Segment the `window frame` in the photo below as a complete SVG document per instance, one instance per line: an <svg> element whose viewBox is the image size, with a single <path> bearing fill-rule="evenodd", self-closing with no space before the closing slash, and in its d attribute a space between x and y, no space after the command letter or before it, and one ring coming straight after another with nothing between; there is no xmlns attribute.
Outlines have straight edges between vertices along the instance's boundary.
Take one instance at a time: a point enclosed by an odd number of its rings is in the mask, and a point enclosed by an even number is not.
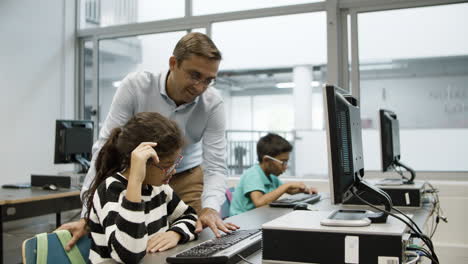
<svg viewBox="0 0 468 264"><path fill-rule="evenodd" d="M339 5L342 16L350 15L350 30L349 34L351 62L349 73L351 81L351 87L350 89L347 81L343 86L347 89L351 90L351 94L360 101L360 80L359 63L358 20L358 14L372 12L387 11L391 10L448 5L462 3L466 3L466 1L454 0L410 0L406 1L398 0L347 0L342 0ZM468 171L417 171L418 179L429 180L441 180L441 174L444 174L444 180L459 180L468 178ZM366 170L366 177L371 178L383 178L387 177L392 173L384 175L381 171L371 170ZM348 64L348 56L343 56L343 64L341 69L345 71ZM342 50L343 54L348 54L346 53L348 42L342 44ZM348 29L347 20L343 18L342 29ZM395 172L395 177L398 177Z"/></svg>
<svg viewBox="0 0 468 264"><path fill-rule="evenodd" d="M327 78L327 83L334 83L351 92L356 98L360 99L359 53L358 46L358 14L363 13L399 9L455 4L466 2L461 0L327 0L320 2L305 4L290 5L275 7L193 16L193 0L185 0L185 17L179 18L111 26L99 28L92 28L80 29L80 17L81 3L86 0L76 0L76 24L75 77L75 117L84 118L84 42L93 41L92 89L98 94L92 100L97 111L99 102L99 60L99 41L107 39L180 31L190 32L192 28L205 28L207 36L212 36L212 23L249 19L325 11L327 18L327 59L326 63L328 71ZM426 179L437 179L438 172L417 172ZM443 172L457 178L468 176L468 172ZM100 118L99 110L95 116L97 124ZM348 33L348 15L351 19ZM348 54L352 60L349 66Z"/></svg>

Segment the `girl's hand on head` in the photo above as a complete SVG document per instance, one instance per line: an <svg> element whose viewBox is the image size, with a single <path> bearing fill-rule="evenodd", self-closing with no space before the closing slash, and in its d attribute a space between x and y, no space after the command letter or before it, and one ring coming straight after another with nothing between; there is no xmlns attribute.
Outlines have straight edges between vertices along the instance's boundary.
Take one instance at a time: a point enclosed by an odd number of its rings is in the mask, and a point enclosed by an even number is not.
<svg viewBox="0 0 468 264"><path fill-rule="evenodd" d="M148 240L146 252L149 253L159 252L167 250L176 246L180 240L181 239L181 235L173 231L169 231L162 233L158 233L154 236Z"/></svg>
<svg viewBox="0 0 468 264"><path fill-rule="evenodd" d="M133 150L131 154L130 169L130 179L139 182L143 182L146 176L146 165L148 160L151 159L155 164L159 163L159 158L154 148L158 144L154 142L142 142Z"/></svg>

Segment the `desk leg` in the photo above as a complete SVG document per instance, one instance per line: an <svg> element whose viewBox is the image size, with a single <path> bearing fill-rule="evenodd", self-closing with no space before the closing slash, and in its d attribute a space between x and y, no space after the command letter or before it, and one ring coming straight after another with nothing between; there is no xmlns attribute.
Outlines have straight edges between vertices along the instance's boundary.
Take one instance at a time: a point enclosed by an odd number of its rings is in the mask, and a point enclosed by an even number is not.
<svg viewBox="0 0 468 264"><path fill-rule="evenodd" d="M56 213L56 227L58 228L61 224L61 212L57 212L59 213Z"/></svg>
<svg viewBox="0 0 468 264"><path fill-rule="evenodd" d="M3 209L1 205L0 207L0 264L3 264L3 260L4 256L3 251L3 221L2 217Z"/></svg>

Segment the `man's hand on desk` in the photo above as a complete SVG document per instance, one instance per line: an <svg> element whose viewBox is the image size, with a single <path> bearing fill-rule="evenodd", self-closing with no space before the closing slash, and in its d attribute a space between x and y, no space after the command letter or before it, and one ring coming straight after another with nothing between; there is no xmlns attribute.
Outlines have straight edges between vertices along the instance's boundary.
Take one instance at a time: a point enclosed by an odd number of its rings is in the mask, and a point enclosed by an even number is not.
<svg viewBox="0 0 468 264"><path fill-rule="evenodd" d="M67 230L72 234L72 238L70 240L67 244L65 248L68 251L73 247L80 238L87 234L86 226L86 222L84 218L81 218L81 219L77 221L64 224L60 226L57 230Z"/></svg>
<svg viewBox="0 0 468 264"><path fill-rule="evenodd" d="M200 211L196 225L195 233L200 233L204 227L208 227L212 230L216 237L220 237L219 229L220 230L226 233L239 229L239 226L232 223L227 223L223 222L218 212L211 208L204 208Z"/></svg>

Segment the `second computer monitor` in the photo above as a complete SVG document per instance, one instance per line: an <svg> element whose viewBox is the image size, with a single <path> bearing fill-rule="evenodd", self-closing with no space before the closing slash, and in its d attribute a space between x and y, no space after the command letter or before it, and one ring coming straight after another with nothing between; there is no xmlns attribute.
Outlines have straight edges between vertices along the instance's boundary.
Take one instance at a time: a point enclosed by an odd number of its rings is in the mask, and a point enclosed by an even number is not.
<svg viewBox="0 0 468 264"><path fill-rule="evenodd" d="M380 183L386 185L411 184L414 183L415 171L401 161L399 122L396 114L392 111L384 109L379 109L380 129L381 150L382 166L382 171L384 172L396 170L401 175L402 179L385 179ZM406 178L399 169L400 167L405 169L411 174L410 178Z"/></svg>
<svg viewBox="0 0 468 264"><path fill-rule="evenodd" d="M91 159L93 140L93 122L88 120L56 120L55 150L54 161L55 164L68 163L79 163L82 167L82 172L85 172L89 168Z"/></svg>
<svg viewBox="0 0 468 264"><path fill-rule="evenodd" d="M381 147L382 165L382 171L386 172L387 171L391 170L395 162L400 159L400 144L399 125L399 121L396 114L389 110L381 109L379 110L380 124Z"/></svg>

